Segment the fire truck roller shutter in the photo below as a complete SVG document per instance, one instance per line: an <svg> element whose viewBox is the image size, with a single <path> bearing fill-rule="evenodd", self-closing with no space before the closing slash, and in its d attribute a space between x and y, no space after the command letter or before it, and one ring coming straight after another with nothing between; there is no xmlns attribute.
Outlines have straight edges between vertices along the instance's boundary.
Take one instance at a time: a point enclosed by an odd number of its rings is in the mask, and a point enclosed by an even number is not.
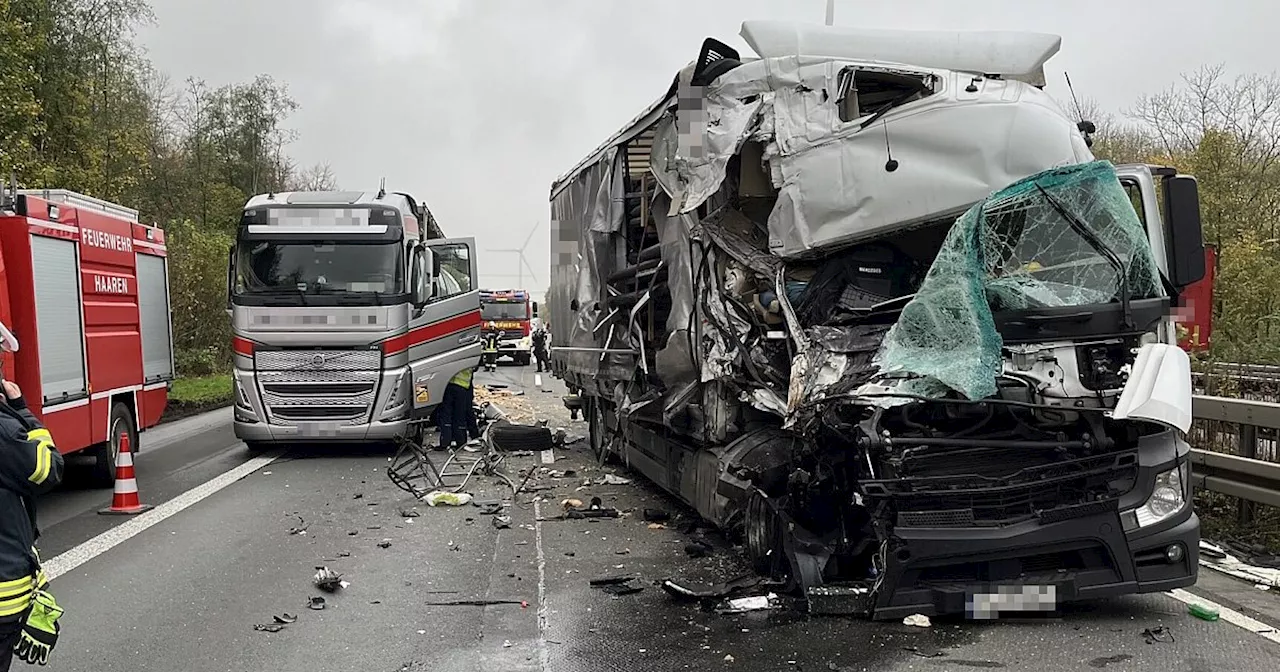
<svg viewBox="0 0 1280 672"><path fill-rule="evenodd" d="M39 355L44 402L48 404L87 394L87 384L84 366L84 330L78 281L77 246L75 242L32 235L31 247L33 260Z"/></svg>
<svg viewBox="0 0 1280 672"><path fill-rule="evenodd" d="M138 253L136 257L137 283L145 381L170 380L173 376L173 366L166 262L165 258L146 254Z"/></svg>

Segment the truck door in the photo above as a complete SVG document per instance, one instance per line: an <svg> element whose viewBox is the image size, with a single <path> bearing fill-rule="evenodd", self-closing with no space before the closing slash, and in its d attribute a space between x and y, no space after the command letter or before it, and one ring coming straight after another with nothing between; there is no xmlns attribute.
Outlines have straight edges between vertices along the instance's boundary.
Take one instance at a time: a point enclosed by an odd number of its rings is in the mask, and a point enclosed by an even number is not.
<svg viewBox="0 0 1280 672"><path fill-rule="evenodd" d="M1168 238L1161 212L1160 204L1161 200L1157 187L1157 181L1149 166L1138 164L1116 166L1116 174L1147 234L1156 264L1162 274L1167 276L1169 272ZM1176 324L1186 320L1184 307L1175 305L1174 312L1162 325L1160 336L1161 342L1173 344L1178 342Z"/></svg>
<svg viewBox="0 0 1280 672"><path fill-rule="evenodd" d="M480 338L481 318L474 238L427 240L424 244L432 253L433 264L434 292L424 307L414 312L410 325L410 334L415 334L409 349L409 363L412 373L415 415L421 415L439 403L449 380L460 371L474 367L479 363L481 348Z"/></svg>

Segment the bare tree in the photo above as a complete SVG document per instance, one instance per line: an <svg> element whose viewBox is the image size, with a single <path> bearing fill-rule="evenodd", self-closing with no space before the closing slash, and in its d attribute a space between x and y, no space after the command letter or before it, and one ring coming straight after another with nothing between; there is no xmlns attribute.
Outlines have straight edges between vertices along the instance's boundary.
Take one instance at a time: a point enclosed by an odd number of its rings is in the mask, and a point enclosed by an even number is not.
<svg viewBox="0 0 1280 672"><path fill-rule="evenodd" d="M338 189L336 175L328 163L318 163L298 172L291 180L290 189L296 191L334 191Z"/></svg>

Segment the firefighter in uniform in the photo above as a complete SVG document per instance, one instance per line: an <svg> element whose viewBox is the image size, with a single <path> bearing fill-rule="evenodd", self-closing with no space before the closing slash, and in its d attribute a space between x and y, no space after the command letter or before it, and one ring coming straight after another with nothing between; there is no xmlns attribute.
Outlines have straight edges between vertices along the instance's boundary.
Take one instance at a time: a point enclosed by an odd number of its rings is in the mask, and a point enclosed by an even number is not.
<svg viewBox="0 0 1280 672"><path fill-rule="evenodd" d="M52 489L61 481L64 463L49 432L29 410L18 385L3 379L3 398L0 402L0 672L8 672L14 657L32 664L45 664L57 640L61 611L50 592L34 545L39 533L36 525L35 496Z"/></svg>
<svg viewBox="0 0 1280 672"><path fill-rule="evenodd" d="M537 362L537 372L541 372L545 369L549 370L549 366L547 362L547 357L548 333L541 324L532 336L533 346L533 354Z"/></svg>
<svg viewBox="0 0 1280 672"><path fill-rule="evenodd" d="M486 371L492 372L496 372L499 347L499 343L505 332L499 331L495 323L489 322L489 329L484 333L483 354L484 362Z"/></svg>

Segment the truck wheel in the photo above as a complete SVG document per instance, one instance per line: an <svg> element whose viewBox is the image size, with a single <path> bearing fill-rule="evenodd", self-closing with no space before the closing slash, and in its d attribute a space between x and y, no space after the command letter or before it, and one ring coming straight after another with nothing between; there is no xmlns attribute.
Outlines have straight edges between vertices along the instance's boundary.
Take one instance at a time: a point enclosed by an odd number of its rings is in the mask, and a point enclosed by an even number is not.
<svg viewBox="0 0 1280 672"><path fill-rule="evenodd" d="M121 402L113 404L109 419L107 440L96 449L93 476L94 482L101 487L114 487L116 464L122 438L127 435L131 452L137 453L138 437L134 415L127 405Z"/></svg>
<svg viewBox="0 0 1280 672"><path fill-rule="evenodd" d="M598 401L591 400L586 403L585 413L588 424L588 440L592 452L598 461L605 463L612 461L608 448L609 441L608 430L604 420L603 412Z"/></svg>
<svg viewBox="0 0 1280 672"><path fill-rule="evenodd" d="M493 425L488 430L490 440L497 449L504 451L541 451L553 448L553 439L551 431L544 427L534 427L518 425L504 425Z"/></svg>
<svg viewBox="0 0 1280 672"><path fill-rule="evenodd" d="M778 578L785 573L788 566L784 556L781 525L779 518L763 494L754 490L747 501L743 531L748 558L754 570L757 574L771 578Z"/></svg>
<svg viewBox="0 0 1280 672"><path fill-rule="evenodd" d="M527 366L531 363L531 358L530 354L525 353L517 356L516 359L518 366Z"/></svg>

